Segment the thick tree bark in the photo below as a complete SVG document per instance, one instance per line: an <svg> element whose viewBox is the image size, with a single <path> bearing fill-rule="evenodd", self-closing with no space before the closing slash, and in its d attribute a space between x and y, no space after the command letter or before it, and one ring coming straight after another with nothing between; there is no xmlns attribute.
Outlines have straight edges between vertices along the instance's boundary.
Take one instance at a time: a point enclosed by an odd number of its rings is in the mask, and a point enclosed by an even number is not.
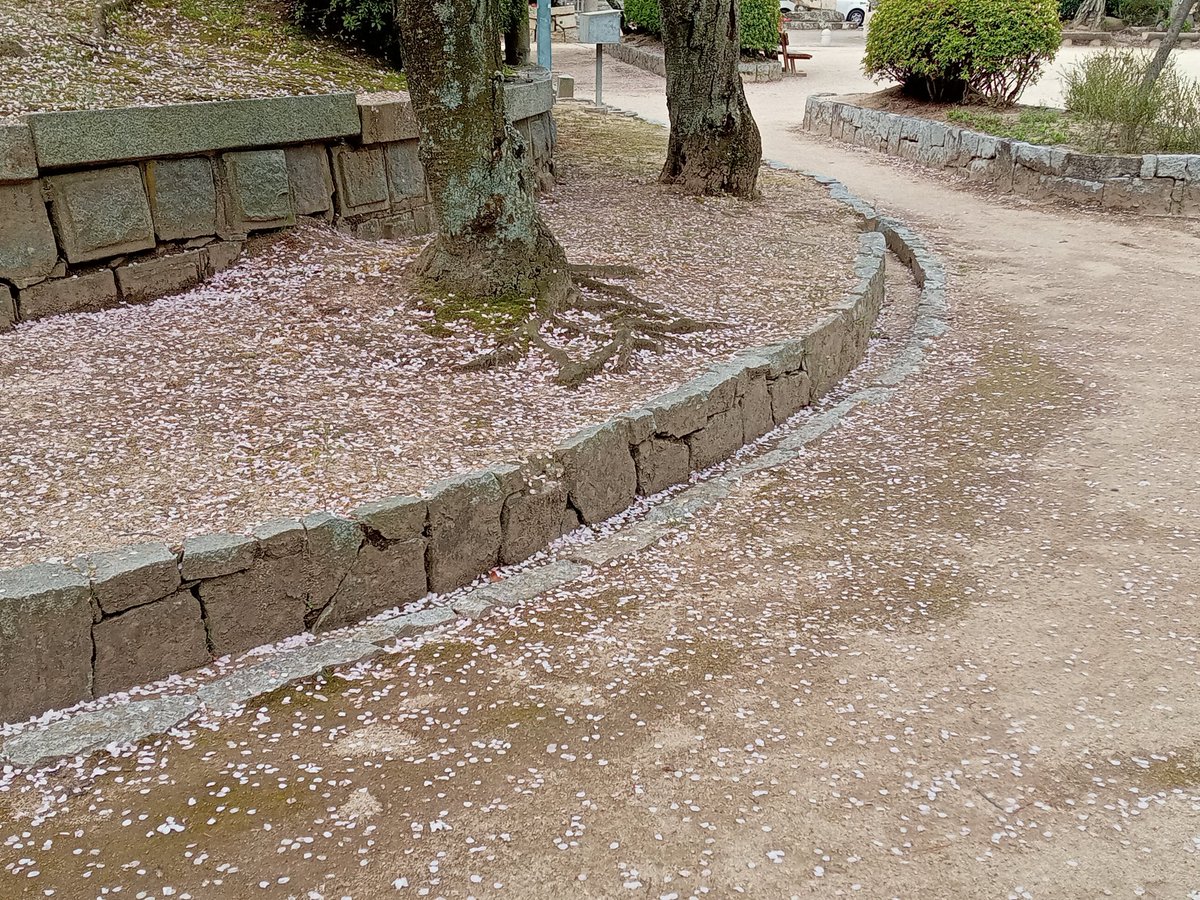
<svg viewBox="0 0 1200 900"><path fill-rule="evenodd" d="M1200 4L1200 0L1181 0L1174 8L1167 32L1149 66L1143 78L1140 90L1144 93L1149 92L1162 73L1166 65L1171 52L1177 46L1180 34L1193 8Z"/></svg>
<svg viewBox="0 0 1200 900"><path fill-rule="evenodd" d="M1082 0L1082 1L1072 22L1074 28L1083 30L1090 29L1097 29L1102 27L1106 5L1105 0Z"/></svg>
<svg viewBox="0 0 1200 900"><path fill-rule="evenodd" d="M762 152L760 135L745 98L738 66L740 51L738 0L661 0L662 32L665 54L670 135L666 161L660 177L663 182L678 184L688 193L705 194L726 193L745 198L754 198Z"/></svg>
<svg viewBox="0 0 1200 900"><path fill-rule="evenodd" d="M499 0L396 0L396 14L414 109L420 128L420 154L438 220L438 234L414 264L414 271L431 293L464 297L536 298L551 305L572 289L566 256L535 208L533 176L526 162L527 149L518 131L506 122L499 31Z"/></svg>

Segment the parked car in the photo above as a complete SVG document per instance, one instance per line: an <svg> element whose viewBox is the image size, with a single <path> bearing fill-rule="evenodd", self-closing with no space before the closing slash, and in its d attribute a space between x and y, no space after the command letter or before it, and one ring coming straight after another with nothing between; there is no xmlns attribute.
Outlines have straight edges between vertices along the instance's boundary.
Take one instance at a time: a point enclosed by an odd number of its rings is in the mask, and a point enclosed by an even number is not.
<svg viewBox="0 0 1200 900"><path fill-rule="evenodd" d="M835 8L843 17L846 23L854 27L861 27L865 21L869 10L874 4L869 0L835 0ZM782 13L786 14L795 12L802 5L796 0L780 0L780 8Z"/></svg>

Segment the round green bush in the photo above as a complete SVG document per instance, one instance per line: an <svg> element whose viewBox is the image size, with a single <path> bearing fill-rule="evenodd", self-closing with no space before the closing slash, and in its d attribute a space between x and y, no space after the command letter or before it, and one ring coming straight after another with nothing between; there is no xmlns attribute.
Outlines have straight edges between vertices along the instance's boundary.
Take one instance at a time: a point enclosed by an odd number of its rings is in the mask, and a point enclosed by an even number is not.
<svg viewBox="0 0 1200 900"><path fill-rule="evenodd" d="M661 11L658 0L626 0L624 14L627 25L635 30L642 31L655 36L661 36L662 27L661 22Z"/></svg>
<svg viewBox="0 0 1200 900"><path fill-rule="evenodd" d="M974 95L996 105L1011 105L1054 55L1061 41L1058 0L882 0L869 25L864 70L875 78L898 80L907 94L939 102L960 102Z"/></svg>

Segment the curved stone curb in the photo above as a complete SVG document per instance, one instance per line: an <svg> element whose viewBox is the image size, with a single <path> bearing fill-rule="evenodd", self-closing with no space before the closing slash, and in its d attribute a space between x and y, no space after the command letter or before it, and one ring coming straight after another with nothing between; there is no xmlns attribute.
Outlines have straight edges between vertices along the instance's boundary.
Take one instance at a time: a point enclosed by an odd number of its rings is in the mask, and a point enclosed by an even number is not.
<svg viewBox="0 0 1200 900"><path fill-rule="evenodd" d="M909 269L921 290L914 327L904 350L888 369L870 383L813 416L777 441L774 448L735 463L724 472L693 484L650 507L643 519L596 541L562 549L565 557L448 597L433 598L440 605L371 622L296 650L289 650L198 689L197 694L134 702L104 710L72 713L44 728L25 729L5 741L0 756L17 765L29 766L51 758L79 755L114 744L135 742L172 729L194 713L200 704L215 712L235 711L253 698L334 665L366 660L397 639L438 633L457 619L477 619L496 607L514 607L589 575L596 568L655 544L681 521L725 497L747 475L785 464L801 453L806 445L833 429L859 406L887 402L901 383L920 368L935 339L948 329L944 266L916 233L897 220L880 215L835 180L812 174L837 199L864 216L864 244L881 263L879 281L882 286L882 257L875 254L882 242ZM376 524L387 529L403 527L404 514L383 517L377 504L372 511ZM751 351L744 369L770 364L764 356L759 364ZM869 306L869 292L863 291L858 306Z"/></svg>
<svg viewBox="0 0 1200 900"><path fill-rule="evenodd" d="M970 180L988 185L1000 191L1038 199L1049 198L1086 206L1126 210L1154 216L1200 217L1200 155L1145 155L1137 156L1091 155L997 137L927 119L862 108L851 103L829 99L832 95L813 95L807 99L803 127L808 132L908 160L935 169L960 172Z"/></svg>
<svg viewBox="0 0 1200 900"><path fill-rule="evenodd" d="M642 406L575 434L548 453L441 480L417 496L394 497L361 505L347 519L324 512L266 523L249 535L213 534L188 537L179 548L152 542L96 553L65 563L35 564L0 573L0 720L12 720L122 690L304 632L334 630L433 593L452 592L499 565L518 564L581 524L597 524L719 462L769 432L828 391L861 360L884 297L885 235L870 230L860 235L855 288L801 337L749 350Z"/></svg>

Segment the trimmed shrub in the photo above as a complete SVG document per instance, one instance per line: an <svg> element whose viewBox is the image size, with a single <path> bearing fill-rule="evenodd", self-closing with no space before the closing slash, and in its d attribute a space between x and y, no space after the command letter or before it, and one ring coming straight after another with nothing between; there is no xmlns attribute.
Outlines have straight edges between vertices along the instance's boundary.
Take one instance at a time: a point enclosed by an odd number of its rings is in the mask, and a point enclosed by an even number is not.
<svg viewBox="0 0 1200 900"><path fill-rule="evenodd" d="M772 55L777 49L781 17L778 0L740 0L740 28L741 50L745 52L765 52ZM660 0L625 0L624 15L627 26L660 38L662 30Z"/></svg>
<svg viewBox="0 0 1200 900"><path fill-rule="evenodd" d="M763 51L769 54L775 54L779 45L779 35L781 20L781 14L778 0L740 0L740 30L741 50L746 51Z"/></svg>
<svg viewBox="0 0 1200 900"><path fill-rule="evenodd" d="M661 36L661 12L658 0L626 0L624 14L628 26L636 30L640 30L655 36Z"/></svg>
<svg viewBox="0 0 1200 900"><path fill-rule="evenodd" d="M1131 49L1112 49L1083 58L1064 74L1066 107L1077 123L1077 130L1086 148L1092 152L1153 153L1200 153L1200 83L1181 74L1171 59L1149 92L1141 91L1141 81L1152 58L1152 53Z"/></svg>
<svg viewBox="0 0 1200 900"><path fill-rule="evenodd" d="M308 31L338 38L374 56L384 59L399 69L402 58L395 25L392 0L295 0L292 14L296 24Z"/></svg>
<svg viewBox="0 0 1200 900"><path fill-rule="evenodd" d="M897 80L909 95L942 102L960 102L974 95L994 105L1011 105L1056 52L1062 39L1057 0L882 0L872 19L868 31L864 70L875 78Z"/></svg>

